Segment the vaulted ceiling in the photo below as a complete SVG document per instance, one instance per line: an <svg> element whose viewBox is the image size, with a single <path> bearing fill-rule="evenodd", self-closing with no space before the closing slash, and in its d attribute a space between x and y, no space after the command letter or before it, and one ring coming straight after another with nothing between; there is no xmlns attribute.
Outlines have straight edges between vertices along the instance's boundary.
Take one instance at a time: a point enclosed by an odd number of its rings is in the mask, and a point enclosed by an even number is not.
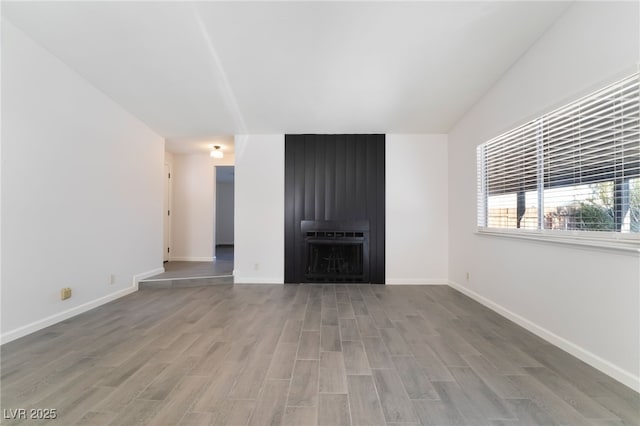
<svg viewBox="0 0 640 426"><path fill-rule="evenodd" d="M88 81L164 137L176 141L191 141L241 133L446 133L534 42L548 29L570 4L565 2L437 2L2 2L2 15Z"/></svg>

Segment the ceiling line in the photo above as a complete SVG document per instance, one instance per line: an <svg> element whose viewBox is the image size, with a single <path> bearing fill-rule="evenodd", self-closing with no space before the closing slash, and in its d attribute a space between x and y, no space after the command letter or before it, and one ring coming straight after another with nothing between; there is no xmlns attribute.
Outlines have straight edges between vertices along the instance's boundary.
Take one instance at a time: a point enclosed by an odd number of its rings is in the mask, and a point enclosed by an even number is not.
<svg viewBox="0 0 640 426"><path fill-rule="evenodd" d="M233 119L237 133L245 134L248 133L246 124L241 112L236 98L220 59L211 37L205 25L197 8L197 4L193 3L192 6L193 14L211 56L213 67L220 77L216 79L219 87L221 89L223 100Z"/></svg>

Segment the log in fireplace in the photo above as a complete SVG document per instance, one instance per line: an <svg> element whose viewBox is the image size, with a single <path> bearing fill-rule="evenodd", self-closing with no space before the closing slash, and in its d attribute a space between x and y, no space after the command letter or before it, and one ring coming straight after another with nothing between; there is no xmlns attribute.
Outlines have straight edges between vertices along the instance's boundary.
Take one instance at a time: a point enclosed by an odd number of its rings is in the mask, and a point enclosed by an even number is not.
<svg viewBox="0 0 640 426"><path fill-rule="evenodd" d="M317 221L303 220L301 224L301 230L304 240L304 278L306 282L369 282L369 221Z"/></svg>

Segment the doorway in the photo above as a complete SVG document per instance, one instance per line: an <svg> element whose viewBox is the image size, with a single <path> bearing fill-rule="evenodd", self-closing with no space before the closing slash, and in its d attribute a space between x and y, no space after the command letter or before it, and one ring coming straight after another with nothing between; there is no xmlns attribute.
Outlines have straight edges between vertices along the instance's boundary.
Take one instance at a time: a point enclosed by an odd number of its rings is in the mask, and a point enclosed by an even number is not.
<svg viewBox="0 0 640 426"><path fill-rule="evenodd" d="M233 262L234 254L234 208L235 170L234 166L215 166L215 193L214 244L214 253L216 261L228 261Z"/></svg>
<svg viewBox="0 0 640 426"><path fill-rule="evenodd" d="M171 210L172 204L173 190L177 191L176 200L180 198L180 189L184 190L184 169L175 168L183 173L182 179L177 175L177 186L173 188L173 178L170 164L165 164L164 211L164 235L163 248L164 272L141 281L145 287L162 287L219 284L232 284L234 250L234 166L213 166L213 173L209 179L209 189L212 199L213 214L210 213L212 239L208 242L213 245L213 259L205 260L186 259L175 256L171 247L171 242L181 239L179 235L171 238L171 222L176 218ZM177 217L181 214L181 210L176 209ZM174 226L175 230L179 230L180 226Z"/></svg>

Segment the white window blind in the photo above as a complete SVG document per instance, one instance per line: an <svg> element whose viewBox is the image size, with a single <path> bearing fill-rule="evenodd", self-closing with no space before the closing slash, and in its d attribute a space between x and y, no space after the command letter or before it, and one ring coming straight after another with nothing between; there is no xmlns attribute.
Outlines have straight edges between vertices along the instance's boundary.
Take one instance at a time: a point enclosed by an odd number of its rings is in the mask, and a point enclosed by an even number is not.
<svg viewBox="0 0 640 426"><path fill-rule="evenodd" d="M635 74L495 138L478 147L478 225L482 228L499 228L634 232L640 232L640 77Z"/></svg>

